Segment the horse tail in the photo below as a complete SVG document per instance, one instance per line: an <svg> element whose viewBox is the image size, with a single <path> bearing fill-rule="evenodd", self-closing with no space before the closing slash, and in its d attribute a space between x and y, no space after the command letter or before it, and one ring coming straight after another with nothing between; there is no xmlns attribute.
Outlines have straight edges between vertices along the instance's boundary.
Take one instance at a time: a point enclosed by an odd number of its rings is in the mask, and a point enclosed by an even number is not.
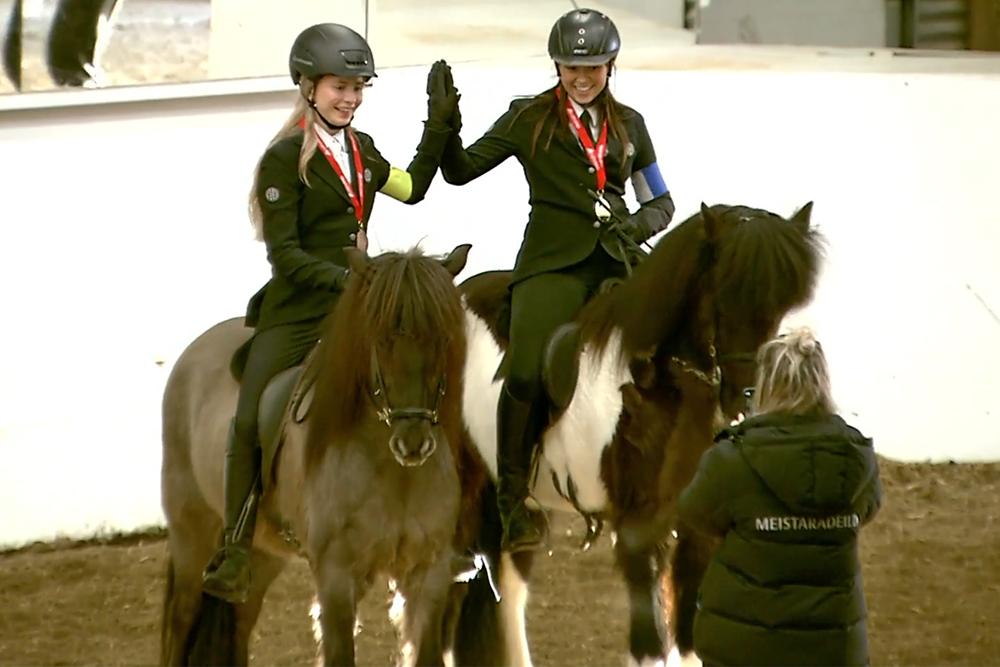
<svg viewBox="0 0 1000 667"><path fill-rule="evenodd" d="M203 593L200 610L194 622L189 639L185 664L207 666L228 666L244 664L245 658L241 658L236 641L237 610L235 605L210 595Z"/></svg>
<svg viewBox="0 0 1000 667"><path fill-rule="evenodd" d="M506 664L505 644L500 617L500 609L487 573L481 570L468 584L457 584L468 587L459 614L453 649L454 665L461 665L489 666ZM479 532L475 543L477 552L488 558L494 579L498 577L500 568L502 525L497 505L496 488L492 481L487 481L481 495Z"/></svg>

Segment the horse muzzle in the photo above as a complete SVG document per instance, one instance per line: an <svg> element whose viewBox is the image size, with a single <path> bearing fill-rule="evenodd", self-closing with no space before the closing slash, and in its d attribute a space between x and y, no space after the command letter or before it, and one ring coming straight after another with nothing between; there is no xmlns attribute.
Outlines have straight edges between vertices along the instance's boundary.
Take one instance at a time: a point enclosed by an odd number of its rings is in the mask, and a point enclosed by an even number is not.
<svg viewBox="0 0 1000 667"><path fill-rule="evenodd" d="M404 467L417 467L423 464L433 455L437 448L437 439L429 422L422 419L402 419L395 424L389 440L389 449L399 464Z"/></svg>

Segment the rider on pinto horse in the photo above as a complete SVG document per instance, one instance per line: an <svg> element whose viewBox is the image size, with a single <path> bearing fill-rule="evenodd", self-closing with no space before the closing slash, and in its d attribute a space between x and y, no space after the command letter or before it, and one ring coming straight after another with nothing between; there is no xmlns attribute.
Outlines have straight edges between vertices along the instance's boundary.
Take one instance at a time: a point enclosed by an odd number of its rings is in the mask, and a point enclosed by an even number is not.
<svg viewBox="0 0 1000 667"><path fill-rule="evenodd" d="M546 412L540 369L544 346L557 327L572 320L587 301L607 279L624 277L639 245L667 227L676 209L658 167L655 151L641 114L616 100L607 87L620 46L619 32L610 17L591 9L575 9L560 17L552 27L547 48L560 79L558 84L530 98L516 100L483 136L465 149L458 135L462 122L457 107L451 122L455 134L442 158L441 171L446 182L460 186L482 176L513 155L523 166L530 189L532 209L514 270L511 290L508 373L498 406L498 503L504 527L502 547L506 552L536 548L542 538L525 505L531 457L545 423ZM641 208L631 215L624 201L625 181L630 179Z"/></svg>

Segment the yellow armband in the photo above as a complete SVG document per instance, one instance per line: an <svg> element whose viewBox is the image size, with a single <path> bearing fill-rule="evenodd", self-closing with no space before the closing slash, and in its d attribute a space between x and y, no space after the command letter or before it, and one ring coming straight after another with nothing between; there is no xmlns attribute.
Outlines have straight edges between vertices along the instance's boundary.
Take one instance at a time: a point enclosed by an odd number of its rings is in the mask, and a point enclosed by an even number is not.
<svg viewBox="0 0 1000 667"><path fill-rule="evenodd" d="M379 191L401 202L407 201L411 196L413 187L411 175L407 172L396 167L392 166L386 183Z"/></svg>

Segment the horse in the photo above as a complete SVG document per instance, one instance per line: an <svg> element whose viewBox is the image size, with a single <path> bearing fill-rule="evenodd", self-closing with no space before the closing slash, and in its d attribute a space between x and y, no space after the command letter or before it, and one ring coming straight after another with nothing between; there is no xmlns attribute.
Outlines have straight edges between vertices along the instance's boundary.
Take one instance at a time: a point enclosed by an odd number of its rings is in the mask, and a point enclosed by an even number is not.
<svg viewBox="0 0 1000 667"><path fill-rule="evenodd" d="M356 606L379 575L387 575L406 605L397 626L402 654L419 665L442 665L456 622L445 617L461 588L452 589L454 554L465 554L478 528L480 490L487 478L482 461L467 445L461 416L467 341L465 316L455 278L464 267L470 245L460 245L444 258L429 257L416 248L370 258L357 248L346 249L352 274L339 299L320 327L319 341L302 364L275 376L261 397L260 424L261 477L248 507L259 517L253 539L250 594L244 604L232 605L202 592L202 571L222 542L224 444L238 394L239 354L253 334L238 317L220 322L198 336L180 355L167 380L163 398L162 504L167 523L169 556L161 633L161 664L248 664L248 643L267 589L293 556L307 558L317 589L321 657L326 665L354 665Z"/></svg>
<svg viewBox="0 0 1000 667"><path fill-rule="evenodd" d="M110 42L114 26L125 0L57 0L49 29L45 52L45 60L48 73L57 87L75 87L96 88L106 85L104 73L101 67L101 60Z"/></svg>
<svg viewBox="0 0 1000 667"><path fill-rule="evenodd" d="M602 286L574 320L553 332L544 355L542 377L549 405L548 425L539 441L532 467L530 504L539 527L547 534L544 510L576 512L586 520L585 550L599 537L605 521L611 524L616 567L624 578L630 603L629 660L631 664L663 664L674 649L683 661L693 660L693 623L697 590L713 546L676 521L675 504L716 434L744 409L744 388L753 385L756 349L776 332L786 314L812 301L826 241L811 223L811 201L788 219L765 210L743 206L701 204L700 211L665 233L626 278ZM503 356L506 349L511 271L486 271L460 283L469 333L464 406L467 432L488 466L492 485L496 479L496 407L504 375ZM500 603L485 593L486 582L481 576L471 581L458 633L472 632L477 622L495 615L501 627L497 640L468 645L455 659L462 664L531 665L524 617L533 552L500 553L499 519L495 507L485 501L480 546L499 565Z"/></svg>
<svg viewBox="0 0 1000 667"><path fill-rule="evenodd" d="M22 85L21 66L23 46L23 29L22 0L15 0L12 4L5 23L4 36L2 40L3 46L3 70L16 92L20 92Z"/></svg>

